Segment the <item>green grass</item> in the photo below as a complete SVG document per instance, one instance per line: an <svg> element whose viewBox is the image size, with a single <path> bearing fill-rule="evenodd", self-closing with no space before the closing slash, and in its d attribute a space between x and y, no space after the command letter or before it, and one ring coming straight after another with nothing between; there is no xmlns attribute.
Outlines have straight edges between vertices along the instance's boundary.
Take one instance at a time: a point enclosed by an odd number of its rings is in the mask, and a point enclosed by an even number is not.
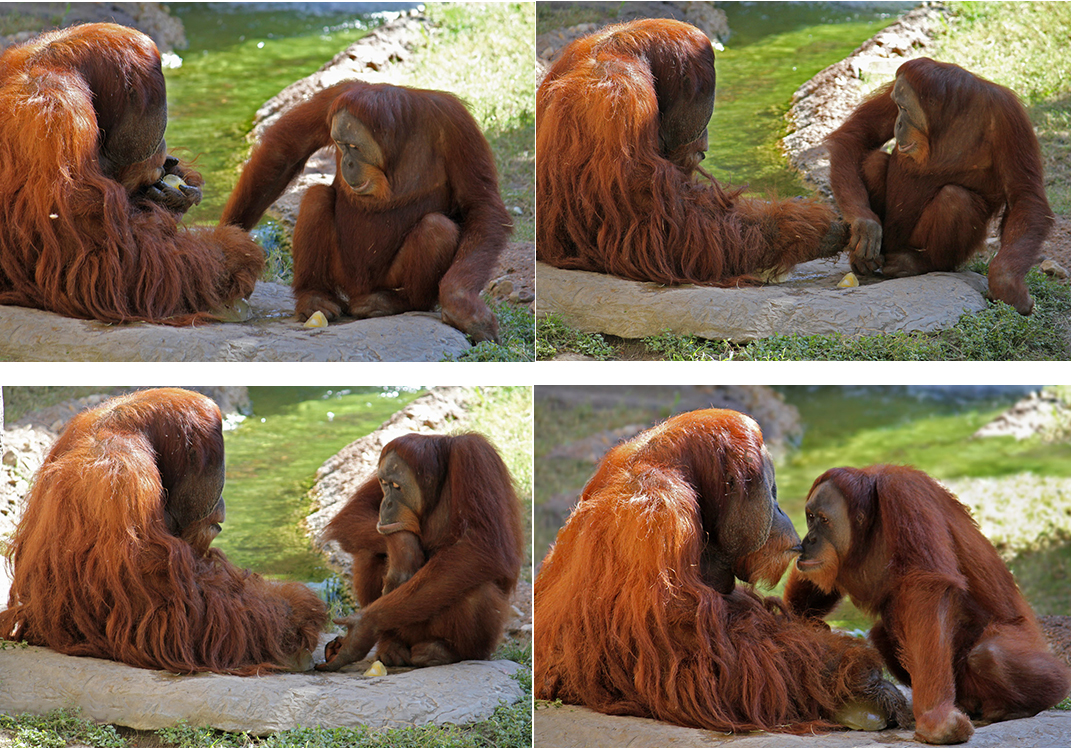
<svg viewBox="0 0 1071 748"><path fill-rule="evenodd" d="M523 671L516 677L526 695L514 706L499 706L490 720L470 725L437 727L431 726L372 731L362 727L329 729L300 728L279 732L262 738L242 733L227 733L209 728L196 728L184 723L150 733L102 725L80 718L75 710L56 711L41 717L29 716L11 717L0 714L0 742L6 737L14 748L62 748L69 745L96 748L161 748L165 746L180 748L421 748L433 746L441 748L522 748L531 746L531 653L528 649L528 672Z"/></svg>
<svg viewBox="0 0 1071 748"><path fill-rule="evenodd" d="M488 341L481 342L456 357L448 357L447 361L480 362L486 361L507 362L524 362L534 360L535 342L535 323L533 314L526 307L512 304L508 302L493 302L485 298L499 323L499 344Z"/></svg>
<svg viewBox="0 0 1071 748"><path fill-rule="evenodd" d="M609 360L614 358L616 349L603 335L596 333L584 333L569 327L558 315L551 313L539 317L536 322L536 355L539 360L549 360L561 353L574 353L598 360Z"/></svg>
<svg viewBox="0 0 1071 748"><path fill-rule="evenodd" d="M78 744L90 746L94 748L122 748L128 744L113 725L99 725L88 720L81 719L74 710L55 711L45 716L24 716L14 717L0 714L0 734L6 733L16 748L61 748L70 744Z"/></svg>
<svg viewBox="0 0 1071 748"><path fill-rule="evenodd" d="M522 507L521 514L525 530L525 557L522 563L522 578L531 581L531 518L534 484L532 452L531 448L534 416L532 388L526 386L478 388L475 403L470 406L466 428L486 435L498 449L513 478Z"/></svg>
<svg viewBox="0 0 1071 748"><path fill-rule="evenodd" d="M1052 208L1060 215L1071 215L1071 63L1066 51L1071 28L1071 6L1062 2L951 2L950 6L955 14L955 21L938 39L934 54L943 60L953 62L1016 91L1027 107L1041 145L1046 177L1046 189Z"/></svg>
<svg viewBox="0 0 1071 748"><path fill-rule="evenodd" d="M446 90L456 94L466 102L491 145L499 171L502 196L514 219L514 241L534 241L534 182L535 90L534 57L535 3L429 3L425 13L438 27L440 32L430 37L428 46L421 49L405 82L409 86Z"/></svg>
<svg viewBox="0 0 1071 748"><path fill-rule="evenodd" d="M636 342L573 330L557 317L537 320L537 357L543 361L563 352L578 353L602 360L639 358L678 361L734 360L755 361L823 360L828 361L1018 361L1065 360L1071 357L1071 335L1067 319L1071 311L1071 287L1041 273L1035 268L1028 273L1027 282L1036 303L1034 313L1026 318L1002 302L991 302L980 312L963 315L951 328L936 333L904 332L873 336L817 335L776 335L746 344L734 344L727 341L709 341L693 336L665 333ZM983 270L977 263L971 268Z"/></svg>

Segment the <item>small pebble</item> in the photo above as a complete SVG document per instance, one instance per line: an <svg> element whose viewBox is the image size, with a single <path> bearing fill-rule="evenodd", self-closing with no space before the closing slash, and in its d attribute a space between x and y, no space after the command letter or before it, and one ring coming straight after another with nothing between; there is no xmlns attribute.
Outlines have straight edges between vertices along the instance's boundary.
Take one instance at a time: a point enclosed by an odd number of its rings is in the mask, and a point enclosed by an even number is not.
<svg viewBox="0 0 1071 748"><path fill-rule="evenodd" d="M1061 279L1065 279L1069 277L1069 273L1065 268L1055 261L1050 259L1045 259L1040 265L1040 270L1046 274Z"/></svg>

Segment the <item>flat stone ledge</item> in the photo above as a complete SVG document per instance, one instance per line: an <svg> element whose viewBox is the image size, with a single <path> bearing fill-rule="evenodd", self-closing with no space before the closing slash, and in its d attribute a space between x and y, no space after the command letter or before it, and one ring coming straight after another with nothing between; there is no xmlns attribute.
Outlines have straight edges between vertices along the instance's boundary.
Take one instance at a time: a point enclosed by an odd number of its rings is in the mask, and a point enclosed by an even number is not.
<svg viewBox="0 0 1071 748"><path fill-rule="evenodd" d="M888 730L876 732L850 731L801 736L757 732L737 735L682 727L650 719L603 715L578 706L537 708L534 717L534 743L538 746L554 746L558 748L618 748L622 746L673 746L677 748L705 748L737 745L741 748L878 748L891 745L907 748L926 745L913 740L913 730ZM1071 727L1071 712L1048 711L1031 718L997 723L977 728L968 745L973 748L1067 748Z"/></svg>
<svg viewBox="0 0 1071 748"><path fill-rule="evenodd" d="M294 317L294 298L289 286L261 281L249 299L252 317L244 323L219 323L180 328L141 323L117 325L68 318L50 312L13 306L0 306L0 360L43 361L204 361L227 362L248 361L271 362L294 361L442 361L447 355L457 356L471 347L463 333L443 323L438 313L411 312L406 314L362 320L338 320L325 328L307 329Z"/></svg>
<svg viewBox="0 0 1071 748"><path fill-rule="evenodd" d="M943 272L890 280L863 278L858 288L840 289L835 286L851 268L846 255L834 260L818 260L798 265L781 284L739 288L713 288L689 285L668 287L648 282L635 282L597 273L559 269L537 262L537 313L555 312L569 325L585 332L599 332L632 339L657 335L667 330L674 334L689 334L712 340L725 339L742 343L779 334L813 335L838 333L848 336L874 335L899 331L933 332L951 327L964 314L986 309L986 278L974 272Z"/></svg>
<svg viewBox="0 0 1071 748"><path fill-rule="evenodd" d="M465 724L488 719L499 705L517 703L524 693L512 675L523 667L508 660L468 661L445 666L417 669L379 677L362 677L366 664L338 673L306 673L243 677L213 674L177 675L94 658L65 656L43 647L17 647L0 651L0 713L40 715L59 708L79 707L82 717L141 730L157 730L184 720L193 726L263 735L298 727L338 728L364 725L374 730L419 725Z"/></svg>

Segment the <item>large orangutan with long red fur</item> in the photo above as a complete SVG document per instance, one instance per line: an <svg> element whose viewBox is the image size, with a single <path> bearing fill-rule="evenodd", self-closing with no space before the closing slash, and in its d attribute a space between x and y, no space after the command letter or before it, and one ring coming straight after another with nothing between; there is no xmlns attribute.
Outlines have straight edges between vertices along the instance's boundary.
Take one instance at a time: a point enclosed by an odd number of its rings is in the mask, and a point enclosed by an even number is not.
<svg viewBox="0 0 1071 748"><path fill-rule="evenodd" d="M799 536L777 504L773 466L755 421L729 410L702 410L676 416L611 450L604 458L543 563L535 584L535 696L583 705L605 713L651 717L686 726L723 731L765 730L799 732L834 727L833 722L860 706L881 713L881 723L911 721L905 699L894 686L883 679L880 656L869 645L792 614L777 598L763 598L751 588L737 588L734 580L776 582L798 550Z"/></svg>
<svg viewBox="0 0 1071 748"><path fill-rule="evenodd" d="M184 324L225 314L224 305L251 293L263 265L263 253L245 233L233 227L188 229L180 224L180 217L201 198L202 179L198 173L167 153L164 135L167 119L165 84L158 51L150 38L135 30L106 22L48 32L25 44L8 48L0 58L0 303L46 309L67 316L111 322L145 321Z"/></svg>
<svg viewBox="0 0 1071 748"><path fill-rule="evenodd" d="M880 618L869 635L895 677L912 686L917 738L928 743L960 743L969 739L974 730L968 715L990 722L1031 716L1062 701L1071 687L1071 673L1050 652L1033 613L1016 586L1014 578L964 506L950 492L920 470L902 466L876 465L864 469L834 468L817 478L806 501L808 533L784 594L787 604L798 613L822 618L847 594L859 608Z"/></svg>
<svg viewBox="0 0 1071 748"><path fill-rule="evenodd" d="M523 553L520 511L511 476L494 446L482 435L472 433L453 436L410 434L394 439L382 449L376 475L364 483L325 529L324 540L336 540L352 557L353 590L361 607L356 613L335 622L348 628L347 634L327 646L327 662L317 668L333 671L363 658L376 645L376 657L386 665L431 666L471 659L488 659L501 638L510 610L509 598L517 582Z"/></svg>
<svg viewBox="0 0 1071 748"><path fill-rule="evenodd" d="M1030 120L1014 92L953 65L919 57L901 64L895 80L858 108L828 139L831 185L838 204L851 227L850 251L853 270L863 274L903 277L934 271L951 271L983 248L990 219L1002 212L1000 248L988 268L989 297L1006 302L1022 314L1031 314L1033 303L1024 280L1055 220L1045 194L1040 149ZM896 143L890 155L882 147L893 137Z"/></svg>
<svg viewBox="0 0 1071 748"><path fill-rule="evenodd" d="M105 658L140 667L187 673L206 671L246 675L308 667L327 613L324 603L303 584L271 582L231 564L221 552L210 547L224 519L224 450L219 409L209 398L184 390L159 388L115 398L72 419L40 468L6 555L14 568L8 608L0 612L0 637L48 647L65 654Z"/></svg>
<svg viewBox="0 0 1071 748"><path fill-rule="evenodd" d="M477 340L497 340L497 320L479 295L513 227L499 193L496 169L489 145L467 108L452 94L352 80L327 88L288 111L263 134L226 206L221 224L233 223L250 230L318 148L335 146L336 174L332 184L310 186L302 201L292 241L297 316L305 319L320 310L329 320L345 313L358 319L427 310L440 303L442 320Z"/></svg>
<svg viewBox="0 0 1071 748"><path fill-rule="evenodd" d="M741 197L742 190L727 190L699 169L708 145L707 126L713 111L715 92L715 57L710 41L699 29L679 21L646 19L608 27L571 43L546 75L537 93L537 251L539 259L560 268L587 270L665 284L729 285L755 281L758 271L782 272L802 261L834 255L843 247L848 231L829 208L812 200L761 201ZM696 170L709 179L705 183L694 180Z"/></svg>

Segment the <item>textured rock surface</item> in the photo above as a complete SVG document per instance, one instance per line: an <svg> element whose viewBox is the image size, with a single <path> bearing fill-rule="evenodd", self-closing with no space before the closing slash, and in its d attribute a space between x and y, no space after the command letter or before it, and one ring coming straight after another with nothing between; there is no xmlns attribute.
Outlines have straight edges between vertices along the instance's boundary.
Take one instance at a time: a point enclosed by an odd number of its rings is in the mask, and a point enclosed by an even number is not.
<svg viewBox="0 0 1071 748"><path fill-rule="evenodd" d="M652 283L635 282L596 273L561 270L538 262L537 310L541 313L555 312L569 325L586 332L601 332L625 338L643 338L669 330L676 334L693 334L703 338L745 342L775 334L818 334L871 335L901 331L936 331L952 326L962 314L985 309L986 280L975 272L933 273L910 278L883 280L862 278L859 288L839 289L835 286L850 268L844 255L835 262L820 260L799 265L780 285L728 289L693 286L665 287Z"/></svg>
<svg viewBox="0 0 1071 748"><path fill-rule="evenodd" d="M442 323L438 314L414 312L396 316L362 320L344 320L320 329L305 329L293 316L294 302L290 288L277 283L259 283L249 301L253 317L245 323L199 325L195 327L177 328L149 324L109 325L94 321L70 319L47 311L0 305L0 360L51 361L438 361L449 355L458 355L471 347L461 332Z"/></svg>
<svg viewBox="0 0 1071 748"><path fill-rule="evenodd" d="M1049 391L1034 391L975 432L973 438L1008 436L1014 436L1016 440L1022 440L1037 435L1052 437L1060 435L1068 431L1071 423L1071 405L1064 401L1057 393Z"/></svg>
<svg viewBox="0 0 1071 748"><path fill-rule="evenodd" d="M282 674L246 678L213 674L175 675L93 658L65 656L43 647L18 647L0 651L0 712L42 714L55 709L78 706L84 718L145 730L161 729L184 720L192 725L260 735L301 726L330 728L363 725L376 729L429 724L463 724L488 719L499 704L513 704L523 696L519 683L510 676L522 667L510 661L468 661L446 666L411 670L373 678L362 677L367 662L346 669L353 672Z"/></svg>
<svg viewBox="0 0 1071 748"><path fill-rule="evenodd" d="M802 736L751 733L737 736L676 726L648 719L602 715L581 707L564 706L537 709L534 718L534 744L559 748L618 748L622 746L674 746L678 748L707 748L724 745L738 745L748 748L874 748L891 745L908 747L925 745L912 740L913 732L909 730L890 730L878 732L847 732ZM969 743L972 748L1066 748L1071 730L1071 712L1048 711L1032 718L999 723L977 728Z"/></svg>

